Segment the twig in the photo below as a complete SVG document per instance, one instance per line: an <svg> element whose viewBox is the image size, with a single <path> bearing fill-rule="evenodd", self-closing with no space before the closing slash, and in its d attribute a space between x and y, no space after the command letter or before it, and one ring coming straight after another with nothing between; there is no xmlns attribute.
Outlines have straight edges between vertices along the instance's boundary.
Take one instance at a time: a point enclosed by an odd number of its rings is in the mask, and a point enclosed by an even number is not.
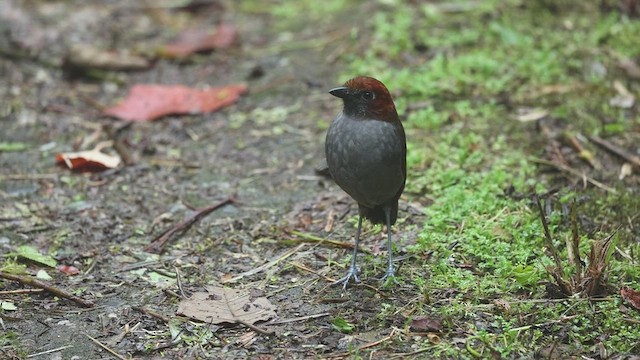
<svg viewBox="0 0 640 360"><path fill-rule="evenodd" d="M415 355L417 355L425 352L432 351L432 349L428 347L427 347L412 352L395 354L390 356L389 359L397 359L405 357L416 358Z"/></svg>
<svg viewBox="0 0 640 360"><path fill-rule="evenodd" d="M237 319L236 322L251 329L252 330L261 334L271 336L275 334L275 331L264 329L253 324L247 322L243 320Z"/></svg>
<svg viewBox="0 0 640 360"><path fill-rule="evenodd" d="M542 206L540 199L537 195L534 195L534 200L538 207L542 224L543 226L547 246L553 258L556 265L562 273L562 264L558 254L553 243L552 239L548 225L545 212Z"/></svg>
<svg viewBox="0 0 640 360"><path fill-rule="evenodd" d="M86 336L96 344L102 348L110 353L117 358L121 360L126 360L126 358L125 358L113 350L102 343L98 340L85 333Z"/></svg>
<svg viewBox="0 0 640 360"><path fill-rule="evenodd" d="M175 272L176 276L176 281L180 295L185 299L188 298L183 289L181 275L179 269L176 267L174 267Z"/></svg>
<svg viewBox="0 0 640 360"><path fill-rule="evenodd" d="M516 328L513 328L509 330L511 332L516 331L527 330L531 328L537 328L545 326L552 325L558 323L566 322L567 321L581 316L583 315L572 315L570 316L565 316L559 319L546 322L537 324L528 325Z"/></svg>
<svg viewBox="0 0 640 360"><path fill-rule="evenodd" d="M568 254L572 254L572 256L568 256L573 260L574 263L577 279L576 283L580 283L582 280L582 260L581 260L579 247L580 241L580 237L579 233L575 207L575 202L570 203L570 211L571 233L572 237L570 246L567 247L568 251Z"/></svg>
<svg viewBox="0 0 640 360"><path fill-rule="evenodd" d="M199 209L193 214L181 222L164 231L153 240L145 249L146 251L154 253L161 253L164 249L164 247L174 234L181 231L185 231L202 218L214 211L228 204L234 203L235 199L234 196L230 196L225 199L211 206Z"/></svg>
<svg viewBox="0 0 640 360"><path fill-rule="evenodd" d="M552 239L548 225L545 212L543 208L540 200L538 196L534 194L534 199L537 204L539 210L540 216L544 231L545 235L545 241L547 245L548 250L551 254L553 258L556 265L556 269L548 269L548 271L556 281L557 285L561 288L561 290L565 295L570 296L573 292L568 284L562 277L564 273L563 267L561 261L554 245Z"/></svg>
<svg viewBox="0 0 640 360"><path fill-rule="evenodd" d="M113 142L113 147L118 154L122 159L125 165L129 166L135 163L133 157L122 140L121 135L124 130L130 128L134 122L130 121L117 128L110 124L105 126L103 128Z"/></svg>
<svg viewBox="0 0 640 360"><path fill-rule="evenodd" d="M396 335L396 329L394 328L389 335L383 338L376 341L370 342L360 346L354 351L359 351L364 350L368 348L374 347L380 344L390 340ZM348 353L343 353L327 356L330 358L343 358L348 356L352 354L352 352L346 352Z"/></svg>
<svg viewBox="0 0 640 360"><path fill-rule="evenodd" d="M161 320L166 323L170 321L170 318L164 315L152 310L145 308L137 306L132 306L132 309L136 310L144 314L151 316L160 320Z"/></svg>
<svg viewBox="0 0 640 360"><path fill-rule="evenodd" d="M294 240L298 240L298 241L315 243L331 245L340 248L353 249L354 245L348 242L343 242L335 240L327 239L323 238L310 234L294 230L289 233L296 236L300 239L291 239ZM364 248L359 248L360 252L371 254L371 251Z"/></svg>
<svg viewBox="0 0 640 360"><path fill-rule="evenodd" d="M243 278L247 276L250 276L261 272L276 265L300 250L305 246L305 244L301 244L294 248L289 250L275 258L264 264L260 266L240 274L232 278L228 279L221 279L219 283L229 283L234 282Z"/></svg>
<svg viewBox="0 0 640 360"><path fill-rule="evenodd" d="M595 136L589 136L589 139L593 142L604 148L610 152L622 158L626 161L634 165L640 169L640 157L632 154L626 150L603 139L599 137Z"/></svg>
<svg viewBox="0 0 640 360"><path fill-rule="evenodd" d="M287 319L280 320L276 321L272 321L267 323L262 324L268 326L271 325L276 325L295 322L318 318L323 317L329 316L331 314L329 313L319 313L321 314L316 314Z"/></svg>
<svg viewBox="0 0 640 360"><path fill-rule="evenodd" d="M94 303L90 301L83 299L64 290L55 287L42 281L33 278L28 276L23 276L0 272L0 278L16 281L22 284L42 289L56 296L62 297L72 301L83 307L88 307L86 308L94 307Z"/></svg>
<svg viewBox="0 0 640 360"><path fill-rule="evenodd" d="M0 175L0 181L9 180L35 180L54 179L60 176L60 174L54 173L46 173L42 174L16 174Z"/></svg>
<svg viewBox="0 0 640 360"><path fill-rule="evenodd" d="M314 274L326 280L331 283L324 288L318 293L323 293L325 289L332 286L338 280L333 278L332 278L320 273L301 264L293 262L292 265L297 268L304 271ZM386 298L388 296L382 292L378 289L370 285L361 283L355 284L358 285L363 286L372 290L379 294L382 297Z"/></svg>
<svg viewBox="0 0 640 360"><path fill-rule="evenodd" d="M566 133L565 136L568 141L572 147L576 150L581 158L587 162L594 169L598 170L602 168L601 164L596 160L591 152L585 148L577 137L571 134Z"/></svg>
<svg viewBox="0 0 640 360"><path fill-rule="evenodd" d="M49 354L55 352L61 351L73 347L73 345L67 345L65 346L64 346L48 350L32 354L31 354L25 357L27 358L31 358L36 357L43 355Z"/></svg>
<svg viewBox="0 0 640 360"><path fill-rule="evenodd" d="M590 177L586 176L586 174L580 172L568 166L555 162L542 159L535 159L535 158L531 160L537 163L554 167L558 169L579 177L595 186L600 188L608 192L613 193L618 192L614 189Z"/></svg>
<svg viewBox="0 0 640 360"><path fill-rule="evenodd" d="M39 288L37 289L24 289L10 290L0 291L0 295L20 294L28 293L32 293L41 292L45 290Z"/></svg>
<svg viewBox="0 0 640 360"><path fill-rule="evenodd" d="M334 279L318 272L302 264L295 262L291 262L290 264L299 269L303 271L308 272L323 278L328 281L333 282L337 280L335 279Z"/></svg>

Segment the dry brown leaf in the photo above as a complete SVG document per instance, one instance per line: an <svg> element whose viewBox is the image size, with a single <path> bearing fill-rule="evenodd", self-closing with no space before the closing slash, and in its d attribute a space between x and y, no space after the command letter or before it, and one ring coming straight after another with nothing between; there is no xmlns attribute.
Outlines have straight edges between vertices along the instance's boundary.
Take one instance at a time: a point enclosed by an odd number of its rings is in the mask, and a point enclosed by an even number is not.
<svg viewBox="0 0 640 360"><path fill-rule="evenodd" d="M249 290L243 289L239 290L213 286L208 286L205 292L194 293L191 298L181 301L177 310L177 314L205 322L214 324L229 323L244 323L253 324L259 321L266 321L276 316L275 309L277 308L265 297L252 298Z"/></svg>
<svg viewBox="0 0 640 360"><path fill-rule="evenodd" d="M70 170L95 171L104 170L110 168L115 168L119 166L121 162L121 158L116 155L109 155L101 152L100 150L110 144L110 142L104 142L97 145L93 150L74 152L61 153L56 156L56 162L66 165Z"/></svg>
<svg viewBox="0 0 640 360"><path fill-rule="evenodd" d="M410 325L411 330L420 332L435 331L442 331L442 321L439 319L427 316L418 317L413 319Z"/></svg>
<svg viewBox="0 0 640 360"><path fill-rule="evenodd" d="M243 84L235 84L201 90L179 85L137 84L132 87L125 100L119 104L105 110L105 114L125 120L142 121L147 121L171 114L190 114L211 112L235 103L240 96L247 91L247 86Z"/></svg>
<svg viewBox="0 0 640 360"><path fill-rule="evenodd" d="M620 293L623 299L632 305L635 309L640 310L640 292L637 291L633 289L627 287L620 289Z"/></svg>
<svg viewBox="0 0 640 360"><path fill-rule="evenodd" d="M211 50L217 48L222 48L230 46L236 38L236 28L230 25L222 24L217 27L213 32L208 28L189 29L182 32L175 41L165 46L160 50L160 54L165 57L172 58L180 58L185 57L197 52Z"/></svg>

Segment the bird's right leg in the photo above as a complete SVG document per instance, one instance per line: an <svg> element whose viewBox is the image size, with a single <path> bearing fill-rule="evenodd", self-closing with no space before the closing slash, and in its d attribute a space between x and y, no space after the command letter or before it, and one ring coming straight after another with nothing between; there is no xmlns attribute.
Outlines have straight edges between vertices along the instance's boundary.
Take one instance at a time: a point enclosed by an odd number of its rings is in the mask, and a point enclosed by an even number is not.
<svg viewBox="0 0 640 360"><path fill-rule="evenodd" d="M362 214L359 214L358 224L353 253L350 266L348 271L346 275L342 278L333 283L332 285L342 284L345 291L349 282L352 278L355 283L359 282L357 266L356 267L357 261L357 256L362 224Z"/></svg>

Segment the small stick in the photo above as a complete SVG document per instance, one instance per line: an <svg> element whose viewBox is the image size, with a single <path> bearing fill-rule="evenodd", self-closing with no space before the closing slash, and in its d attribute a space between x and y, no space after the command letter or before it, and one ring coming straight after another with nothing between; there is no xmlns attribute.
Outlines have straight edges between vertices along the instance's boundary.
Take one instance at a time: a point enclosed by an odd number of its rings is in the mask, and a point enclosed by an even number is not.
<svg viewBox="0 0 640 360"><path fill-rule="evenodd" d="M583 280L581 279L582 273L582 262L579 251L580 237L579 233L575 207L575 202L570 203L570 211L571 233L572 236L571 241L571 253L573 253L573 259L574 265L576 269L577 283L579 283Z"/></svg>
<svg viewBox="0 0 640 360"><path fill-rule="evenodd" d="M193 214L184 220L168 229L163 232L155 238L153 240L145 249L146 252L159 253L163 251L166 244L174 234L180 231L185 231L202 218L214 211L224 206L235 202L234 196L230 196L225 199L211 206L199 209Z"/></svg>
<svg viewBox="0 0 640 360"><path fill-rule="evenodd" d="M62 297L72 301L83 307L89 308L96 306L93 302L83 299L64 290L55 287L42 281L36 279L28 276L23 276L0 272L0 278L16 281L22 284L42 289L56 296Z"/></svg>
<svg viewBox="0 0 640 360"><path fill-rule="evenodd" d="M132 309L136 310L142 313L153 317L161 320L166 323L170 321L170 318L164 315L152 310L141 307L135 306L133 306Z"/></svg>
<svg viewBox="0 0 640 360"><path fill-rule="evenodd" d="M276 321L272 321L264 324L262 325L276 325L289 323L294 322L303 321L307 320L312 319L329 316L331 314L329 313L319 313L321 314L316 314L287 319L280 320Z"/></svg>
<svg viewBox="0 0 640 360"><path fill-rule="evenodd" d="M96 344L102 348L110 353L117 358L121 360L126 360L126 358L125 358L119 354L102 343L98 340L85 333L86 336Z"/></svg>
<svg viewBox="0 0 640 360"><path fill-rule="evenodd" d="M545 213L541 203L540 198L536 195L534 195L534 199L536 202L539 210L540 216L544 231L545 237L546 242L550 252L557 266L562 273L562 266L561 261L553 243Z"/></svg>
<svg viewBox="0 0 640 360"><path fill-rule="evenodd" d="M640 157L639 157L628 152L628 151L601 138L596 136L589 136L589 139L612 153L622 158L626 161L634 165L640 169Z"/></svg>
<svg viewBox="0 0 640 360"><path fill-rule="evenodd" d="M320 244L324 243L340 248L353 249L354 245L352 243L322 238L314 235L294 230L289 232L296 236L300 239L291 239L294 240L298 240L302 242L309 242L313 243L316 242ZM359 252L370 254L372 252L364 248L360 248Z"/></svg>
<svg viewBox="0 0 640 360"><path fill-rule="evenodd" d="M16 174L0 175L0 181L9 180L36 180L55 179L60 176L60 174L52 173L45 173L41 174Z"/></svg>
<svg viewBox="0 0 640 360"><path fill-rule="evenodd" d="M236 320L237 323L247 327L252 330L259 333L264 335L271 336L275 334L275 331L269 330L264 329L255 325L242 320L237 319L239 320Z"/></svg>
<svg viewBox="0 0 640 360"><path fill-rule="evenodd" d="M584 147L580 141L576 136L569 134L565 134L565 136L574 149L578 152L579 156L584 160L589 163L592 168L598 170L602 168L601 164L594 158L592 153L586 149Z"/></svg>
<svg viewBox="0 0 640 360"><path fill-rule="evenodd" d="M64 350L68 348L72 348L74 346L72 345L68 345L60 347L57 348L44 351L32 354L27 356L27 358L31 358L56 352Z"/></svg>
<svg viewBox="0 0 640 360"><path fill-rule="evenodd" d="M39 288L37 289L24 289L10 290L0 291L0 295L20 294L28 293L32 293L41 292L45 290Z"/></svg>
<svg viewBox="0 0 640 360"><path fill-rule="evenodd" d="M566 281L562 278L562 274L564 274L564 272L562 264L552 240L545 213L540 200L538 196L534 194L534 199L537 203L538 208L545 235L545 240L547 244L547 247L553 258L557 267L548 271L553 277L556 281L557 284L565 295L570 296L573 292L570 288Z"/></svg>
<svg viewBox="0 0 640 360"><path fill-rule="evenodd" d="M322 274L299 263L292 262L291 265L301 270L309 272L323 278L331 283L321 290L320 293L324 292L325 289L332 286L337 279L332 278ZM360 285L370 289L374 291L386 299L387 295L382 292L378 289L370 285L362 283L358 283L355 285Z"/></svg>
<svg viewBox="0 0 640 360"><path fill-rule="evenodd" d="M591 184L604 190L611 193L615 193L618 192L614 189L592 178L585 175L585 174L578 171L566 165L542 159L531 159L537 163L554 167L559 170L561 170L571 174L575 176L581 177L585 181L591 183Z"/></svg>
<svg viewBox="0 0 640 360"><path fill-rule="evenodd" d="M178 289L180 294L184 299L188 298L183 289L181 275L179 269L176 267L174 267L175 272L176 276L176 281Z"/></svg>
<svg viewBox="0 0 640 360"><path fill-rule="evenodd" d="M249 276L259 273L276 265L302 249L306 244L301 244L294 248L289 250L285 252L281 255L262 265L248 271L242 273L232 278L228 279L221 279L219 283L229 283L234 282L243 278Z"/></svg>

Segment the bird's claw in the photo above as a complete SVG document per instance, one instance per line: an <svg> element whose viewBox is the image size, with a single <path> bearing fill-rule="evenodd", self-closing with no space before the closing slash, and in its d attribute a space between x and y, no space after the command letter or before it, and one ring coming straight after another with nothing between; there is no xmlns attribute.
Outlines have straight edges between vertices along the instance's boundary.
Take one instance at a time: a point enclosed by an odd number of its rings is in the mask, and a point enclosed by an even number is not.
<svg viewBox="0 0 640 360"><path fill-rule="evenodd" d="M342 284L343 290L346 290L348 284L351 279L353 279L353 282L356 283L360 282L359 278L358 277L358 272L357 268L351 266L348 272L345 276L338 280L333 283L332 282L332 286Z"/></svg>
<svg viewBox="0 0 640 360"><path fill-rule="evenodd" d="M394 284L399 284L395 275L395 271L393 267L389 267L383 276L377 280L381 281L386 284L387 282L391 282Z"/></svg>

